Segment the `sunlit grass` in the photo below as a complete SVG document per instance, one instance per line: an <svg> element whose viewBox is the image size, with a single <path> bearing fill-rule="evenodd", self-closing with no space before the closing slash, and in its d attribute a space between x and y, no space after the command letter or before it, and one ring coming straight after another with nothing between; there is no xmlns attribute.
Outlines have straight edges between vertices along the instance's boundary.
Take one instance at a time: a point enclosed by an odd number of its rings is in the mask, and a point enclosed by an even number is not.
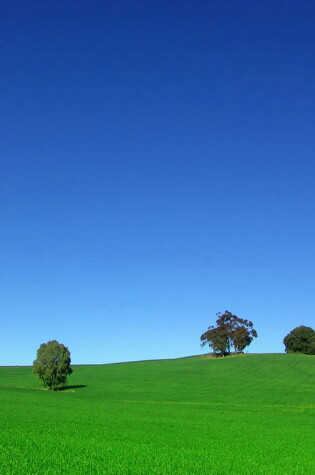
<svg viewBox="0 0 315 475"><path fill-rule="evenodd" d="M300 355L248 355L237 358L210 359L203 357L97 366L76 366L65 391L54 393L43 390L29 368L0 368L0 473L92 473L127 474L315 474L314 452L315 396L315 357Z"/></svg>

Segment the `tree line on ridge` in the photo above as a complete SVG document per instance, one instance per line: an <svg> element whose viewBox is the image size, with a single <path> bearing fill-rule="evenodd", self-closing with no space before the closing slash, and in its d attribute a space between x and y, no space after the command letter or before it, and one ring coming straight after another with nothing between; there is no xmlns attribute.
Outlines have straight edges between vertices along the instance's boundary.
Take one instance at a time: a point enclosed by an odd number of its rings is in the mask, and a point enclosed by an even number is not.
<svg viewBox="0 0 315 475"><path fill-rule="evenodd" d="M237 354L243 353L244 349L249 346L253 339L258 337L257 331L255 330L251 321L238 317L227 310L223 313L217 313L216 326L210 326L200 337L202 347L209 345L213 352L213 356L220 357L228 355L233 351ZM37 357L33 363L33 370L43 382L43 386L53 391L59 390L63 388L67 381L67 377L72 374L70 350L65 346L54 339L45 343L41 344L37 352ZM315 355L315 332L312 328L301 325L295 328L285 337L283 341L286 353L301 353L309 355Z"/></svg>

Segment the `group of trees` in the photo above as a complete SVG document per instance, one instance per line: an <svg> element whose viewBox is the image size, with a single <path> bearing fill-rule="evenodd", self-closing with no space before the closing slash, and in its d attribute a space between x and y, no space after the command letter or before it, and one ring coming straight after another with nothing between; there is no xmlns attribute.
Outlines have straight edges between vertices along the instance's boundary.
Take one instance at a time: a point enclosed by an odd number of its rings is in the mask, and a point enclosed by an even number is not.
<svg viewBox="0 0 315 475"><path fill-rule="evenodd" d="M201 335L201 346L209 345L212 349L215 355L222 356L230 354L233 349L236 353L240 353L258 336L252 322L237 316L226 310L223 314L217 312L216 326L210 326L207 331ZM55 339L46 343L41 344L37 352L37 357L33 364L33 372L38 374L38 378L42 380L45 387L54 391L61 389L66 383L68 375L72 374L70 353L67 347L59 343ZM299 326L291 331L283 340L286 353L298 352L311 355L315 355L315 332L312 328L304 326Z"/></svg>
<svg viewBox="0 0 315 475"><path fill-rule="evenodd" d="M210 326L207 331L201 335L201 346L209 345L212 349L214 354L220 356L228 355L233 348L235 353L240 353L258 336L252 322L238 317L227 310L222 314L217 312L216 326ZM299 326L291 331L284 339L283 342L287 353L296 352L311 355L315 355L315 332L312 328L304 326Z"/></svg>
<svg viewBox="0 0 315 475"><path fill-rule="evenodd" d="M252 341L252 340L258 336L256 331L253 327L253 322L240 318L227 310L222 314L217 312L216 326L210 326L207 331L202 334L200 338L201 340L201 346L209 345L215 354L222 356L230 354L230 353L233 348L236 353L241 353Z"/></svg>

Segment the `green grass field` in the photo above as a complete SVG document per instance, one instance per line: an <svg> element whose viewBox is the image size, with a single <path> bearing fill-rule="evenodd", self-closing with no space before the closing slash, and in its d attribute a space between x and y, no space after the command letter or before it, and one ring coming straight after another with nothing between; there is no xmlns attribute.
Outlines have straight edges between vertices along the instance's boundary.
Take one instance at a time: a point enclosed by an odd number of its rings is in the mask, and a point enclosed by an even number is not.
<svg viewBox="0 0 315 475"><path fill-rule="evenodd" d="M217 359L211 359L205 356L171 360L141 362L96 366L74 366L74 372L67 382L72 386L61 392L49 392L43 389L30 368L0 368L0 474L30 473L34 474L83 473L134 474L315 474L315 357L302 355L289 354L285 355L250 355Z"/></svg>

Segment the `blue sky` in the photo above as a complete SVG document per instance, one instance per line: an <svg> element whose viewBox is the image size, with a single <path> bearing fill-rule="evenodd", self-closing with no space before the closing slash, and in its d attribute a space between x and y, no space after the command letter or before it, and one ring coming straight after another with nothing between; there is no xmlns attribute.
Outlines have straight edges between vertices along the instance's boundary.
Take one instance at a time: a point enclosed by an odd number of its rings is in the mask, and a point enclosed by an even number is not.
<svg viewBox="0 0 315 475"><path fill-rule="evenodd" d="M1 12L1 80L0 203L1 218L0 265L1 365L31 365L40 344L55 338L69 347L73 363L97 363L187 356L208 351L200 349L200 336L215 320L217 312L227 310L253 321L260 337L249 347L251 352L283 352L282 338L297 325L314 326L315 257L314 253L315 169L314 99L315 69L314 2L190 1L67 1L57 4L53 1L5 1Z"/></svg>

